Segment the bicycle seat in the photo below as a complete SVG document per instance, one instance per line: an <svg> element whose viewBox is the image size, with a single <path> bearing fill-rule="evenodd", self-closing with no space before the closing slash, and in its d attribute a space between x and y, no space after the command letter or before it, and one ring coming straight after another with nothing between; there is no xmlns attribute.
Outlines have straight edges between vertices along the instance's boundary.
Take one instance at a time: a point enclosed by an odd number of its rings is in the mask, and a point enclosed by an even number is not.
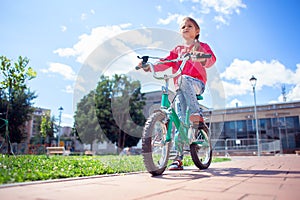
<svg viewBox="0 0 300 200"><path fill-rule="evenodd" d="M197 96L196 94L197 100L203 100L204 99L202 95L198 94Z"/></svg>

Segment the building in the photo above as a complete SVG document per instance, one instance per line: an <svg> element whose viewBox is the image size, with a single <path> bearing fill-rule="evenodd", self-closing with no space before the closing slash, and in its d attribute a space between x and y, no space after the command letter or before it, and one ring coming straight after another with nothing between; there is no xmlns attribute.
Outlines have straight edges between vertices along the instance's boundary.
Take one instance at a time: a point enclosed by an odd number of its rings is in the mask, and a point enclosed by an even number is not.
<svg viewBox="0 0 300 200"><path fill-rule="evenodd" d="M275 147L275 151L281 151L281 153L291 153L300 148L300 101L293 102L289 102L261 105L257 105L257 113L259 138L261 143L278 144L279 147ZM215 141L217 147L225 149L226 145L233 145L232 142L241 146L244 144L248 147L253 145L254 151L257 147L256 130L254 112L254 106L219 109L209 109L203 106L204 113L207 123L211 124L212 140ZM147 99L144 111L145 117L147 117L155 110L160 108L160 103L162 91L155 91L144 94ZM171 102L175 94L171 94L169 99Z"/></svg>
<svg viewBox="0 0 300 200"><path fill-rule="evenodd" d="M51 111L50 109L40 108L34 108L34 110L29 121L27 121L25 125L27 134L27 139L26 143L30 144L30 139L34 137L35 136L40 134L40 129L41 119L43 115L51 115Z"/></svg>
<svg viewBox="0 0 300 200"><path fill-rule="evenodd" d="M257 106L258 130L260 141L269 140L280 140L281 151L284 153L291 153L300 148L300 100L295 102L279 103L274 104L260 105ZM205 111L205 116L209 116L211 112L211 118L209 117L207 121L211 123L212 137L213 139L226 140L247 140L256 143L256 130L254 112L254 106L247 107L241 107L221 109L219 110Z"/></svg>

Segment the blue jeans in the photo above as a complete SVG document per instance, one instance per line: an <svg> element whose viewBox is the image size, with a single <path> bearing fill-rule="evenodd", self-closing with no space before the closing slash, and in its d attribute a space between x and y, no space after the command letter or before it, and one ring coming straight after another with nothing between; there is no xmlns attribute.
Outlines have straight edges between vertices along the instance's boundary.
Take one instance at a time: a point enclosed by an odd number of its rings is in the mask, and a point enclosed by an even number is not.
<svg viewBox="0 0 300 200"><path fill-rule="evenodd" d="M202 115L202 110L196 96L203 93L205 89L205 84L201 81L192 77L186 75L182 75L179 80L179 88L177 92L177 96L175 100L175 109L177 114L182 122L185 122L186 112L187 109L189 109L191 114L196 113L200 113L198 114ZM176 159L182 160L183 156L183 145L181 141L180 140L179 131L176 130L175 135L175 147L176 152L177 150L177 155Z"/></svg>
<svg viewBox="0 0 300 200"><path fill-rule="evenodd" d="M186 75L182 75L179 81L179 89L177 92L177 96L175 102L175 109L181 121L185 122L185 116L187 108L189 108L191 114L194 113L198 113L202 114L202 111L199 103L196 96L203 93L205 89L205 84L201 81L192 77Z"/></svg>

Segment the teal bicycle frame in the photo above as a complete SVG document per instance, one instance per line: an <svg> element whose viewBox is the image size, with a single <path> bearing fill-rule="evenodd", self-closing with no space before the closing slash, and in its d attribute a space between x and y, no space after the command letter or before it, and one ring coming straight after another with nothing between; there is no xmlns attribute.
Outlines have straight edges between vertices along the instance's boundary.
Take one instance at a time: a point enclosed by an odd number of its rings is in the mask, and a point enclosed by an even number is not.
<svg viewBox="0 0 300 200"><path fill-rule="evenodd" d="M178 141L185 144L197 144L204 145L202 146L208 145L208 137L200 130L202 135L203 135L204 140L198 141L200 140L192 141L192 138L190 138L188 133L190 128L191 128L189 120L190 112L187 108L186 113L185 122L182 122L179 118L174 108L172 107L170 102L168 98L168 94L167 91L162 94L161 103L161 109L165 111L168 116L169 120L168 123L168 128L166 136L166 141L164 142L170 142L172 139L172 124L173 122L175 126L179 133L177 136L181 137L180 138L176 137L173 139L176 141L175 144L178 144ZM197 96L198 100L200 100L204 98L201 96Z"/></svg>
<svg viewBox="0 0 300 200"><path fill-rule="evenodd" d="M176 112L168 98L168 80L174 78L181 74L187 60L191 59L192 55L189 54L184 57L172 60L161 61L162 63L171 62L175 62L182 61L180 66L176 73L170 75L158 76L155 71L152 63L148 62L148 58L152 58L157 59L157 57L153 57L145 56L140 58L143 59L143 67L147 67L147 63L151 70L153 77L160 80L164 80L166 84L163 88L163 93L161 99L161 110L167 114L169 120L168 123L168 128L165 142L170 142L172 139L172 127L173 129L172 123L174 123L176 128L179 133L179 138L174 138L175 140L175 144L179 144L176 141L180 141L180 143L189 144L196 144L205 146L206 144L208 145L209 136L202 130L200 130L200 135L196 138L192 138L193 133L189 135L189 130L194 128L190 124L189 120L190 112L188 107L186 113L185 122L182 122L179 118ZM204 98L200 95L196 95L198 100L202 100ZM200 141L199 136L202 136Z"/></svg>

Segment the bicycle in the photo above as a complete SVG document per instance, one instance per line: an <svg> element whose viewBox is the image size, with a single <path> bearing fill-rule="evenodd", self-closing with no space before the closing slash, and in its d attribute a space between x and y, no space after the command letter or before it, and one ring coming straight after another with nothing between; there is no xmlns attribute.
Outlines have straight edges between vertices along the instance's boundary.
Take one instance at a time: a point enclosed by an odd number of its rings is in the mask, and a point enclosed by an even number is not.
<svg viewBox="0 0 300 200"><path fill-rule="evenodd" d="M144 127L142 137L142 149L143 161L147 171L154 176L161 175L165 170L167 166L169 158L173 140L175 140L175 144L178 146L179 139L184 143L180 143L190 152L194 164L200 169L207 169L210 165L212 158L212 148L210 138L210 125L208 126L204 123L197 125L190 124L189 120L190 112L187 108L185 122L181 121L176 113L173 105L174 101L170 102L168 96L169 96L168 85L169 80L176 77L180 74L186 63L189 59L200 58L211 58L210 54L195 55L191 54L186 54L185 56L172 60L161 60L156 63L177 62L182 61L182 62L178 70L174 74L159 76L154 69L154 64L148 61L149 58L154 59L160 59L156 57L147 56L137 57L142 60L142 68L150 67L153 77L159 80L164 80L166 85L162 87L161 108L153 112L147 120ZM175 127L179 133L179 137L174 137ZM200 95L196 95L198 100L202 100L204 98ZM137 71L141 67L136 67ZM190 148L186 148L187 145Z"/></svg>

